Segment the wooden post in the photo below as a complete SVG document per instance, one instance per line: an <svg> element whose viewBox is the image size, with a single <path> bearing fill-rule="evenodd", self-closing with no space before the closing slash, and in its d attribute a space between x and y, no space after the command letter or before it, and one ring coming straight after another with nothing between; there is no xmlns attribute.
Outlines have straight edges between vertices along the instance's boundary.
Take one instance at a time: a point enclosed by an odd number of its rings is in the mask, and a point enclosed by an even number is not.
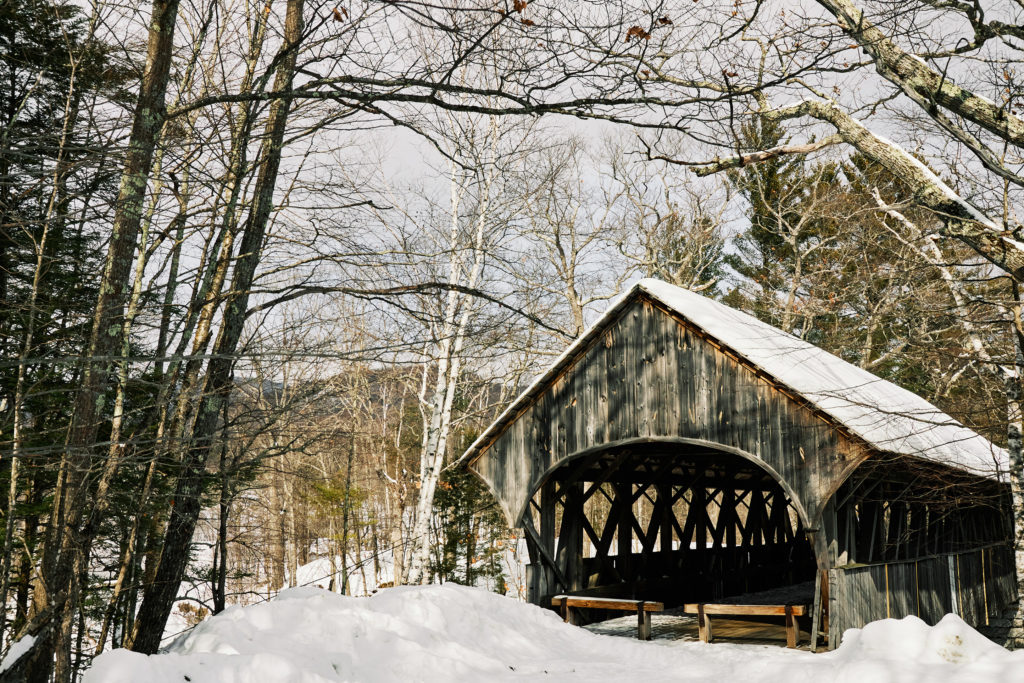
<svg viewBox="0 0 1024 683"><path fill-rule="evenodd" d="M698 613L698 624L699 638L701 642L710 643L712 639L712 630L710 618L710 615L706 614L705 612L703 603L698 603L697 607Z"/></svg>
<svg viewBox="0 0 1024 683"><path fill-rule="evenodd" d="M570 609L568 605L569 596L562 596L560 603L560 611L562 616L565 623L570 623Z"/></svg>
<svg viewBox="0 0 1024 683"><path fill-rule="evenodd" d="M811 630L809 636L809 652L816 652L819 631L822 600L822 582L827 580L827 574L822 570L816 571L814 593Z"/></svg>
<svg viewBox="0 0 1024 683"><path fill-rule="evenodd" d="M736 530L738 516L736 511L737 501L736 492L732 485L726 485L722 493L722 500L719 515L719 526L724 527L724 538L725 544L730 551L734 550L736 546ZM735 557L735 553L731 552L728 555L731 561ZM730 477L735 477L734 473L730 472Z"/></svg>
<svg viewBox="0 0 1024 683"><path fill-rule="evenodd" d="M651 614L645 609L646 605L645 601L640 601L637 606L638 630L638 639L647 641L651 639Z"/></svg>
<svg viewBox="0 0 1024 683"><path fill-rule="evenodd" d="M657 496L658 500L661 504L660 529L660 550L663 558L663 570L667 570L671 559L673 540L672 536L673 528L672 494L671 487L668 483L659 483L657 486Z"/></svg>
<svg viewBox="0 0 1024 683"><path fill-rule="evenodd" d="M787 648L795 648L799 640L799 628L793 613L792 605L788 604L785 607L785 620L787 643Z"/></svg>
<svg viewBox="0 0 1024 683"><path fill-rule="evenodd" d="M541 491L539 529L541 541L550 555L555 555L555 524L556 490L555 482L550 479L542 485Z"/></svg>
<svg viewBox="0 0 1024 683"><path fill-rule="evenodd" d="M544 562L537 567L548 566L558 584L560 584L564 590L570 590L569 583L560 569L556 558L549 554L541 540L533 525L532 517L529 514L523 517L523 529L528 538L532 538L533 544L537 551L539 556Z"/></svg>
<svg viewBox="0 0 1024 683"><path fill-rule="evenodd" d="M694 515L694 548L699 568L704 573L707 569L706 560L707 554L706 550L707 542L707 505L705 484L701 476L693 486L691 502L687 515Z"/></svg>
<svg viewBox="0 0 1024 683"><path fill-rule="evenodd" d="M828 640L828 649L833 650L838 647L840 636L838 632L834 633L832 621L833 616L832 607L833 598L831 591L833 572L837 572L842 570L825 570L827 573L823 575L822 592L822 602L823 606L822 621L822 631Z"/></svg>
<svg viewBox="0 0 1024 683"><path fill-rule="evenodd" d="M556 490L556 483L549 478L541 487L540 505L538 522L540 526L539 531L540 541L548 557L554 557L556 550L555 525L555 516L557 503ZM537 599L546 601L548 595L556 591L554 565L542 564L543 572L542 576L543 586L543 591ZM569 590L570 586L562 586L561 590Z"/></svg>
<svg viewBox="0 0 1024 683"><path fill-rule="evenodd" d="M583 487L582 482L577 482L566 487L562 486L565 494L561 527L559 535L559 545L556 557L558 566L562 571L567 583L566 590L571 592L583 589L582 562L582 541L583 533L581 519L584 513L583 508Z"/></svg>
<svg viewBox="0 0 1024 683"><path fill-rule="evenodd" d="M619 510L619 517L616 521L617 527L617 565L620 575L624 581L631 582L636 578L632 569L633 514L632 505L632 483L621 481L615 484L615 495L617 500L623 500ZM624 466L620 471L624 477L628 474Z"/></svg>

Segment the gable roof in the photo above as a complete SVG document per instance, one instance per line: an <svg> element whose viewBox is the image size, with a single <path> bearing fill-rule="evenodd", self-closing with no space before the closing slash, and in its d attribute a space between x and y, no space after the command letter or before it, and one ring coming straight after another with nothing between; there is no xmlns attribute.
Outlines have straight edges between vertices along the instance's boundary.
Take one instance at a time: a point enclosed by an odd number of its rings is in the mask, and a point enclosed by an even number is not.
<svg viewBox="0 0 1024 683"><path fill-rule="evenodd" d="M614 321L623 308L643 293L696 327L825 414L878 452L918 457L995 479L1007 471L1008 453L952 418L919 396L777 328L716 301L656 279L643 279L611 304L608 310L586 331L496 419L469 448L462 458L473 459L495 440L568 364Z"/></svg>

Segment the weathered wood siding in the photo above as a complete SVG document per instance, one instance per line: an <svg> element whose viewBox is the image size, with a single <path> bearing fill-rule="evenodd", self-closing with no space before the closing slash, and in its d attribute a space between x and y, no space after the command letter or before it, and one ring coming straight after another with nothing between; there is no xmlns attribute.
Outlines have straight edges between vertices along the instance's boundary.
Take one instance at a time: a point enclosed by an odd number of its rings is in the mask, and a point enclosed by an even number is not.
<svg viewBox="0 0 1024 683"><path fill-rule="evenodd" d="M811 527L815 527L825 501L851 466L866 458L866 451L807 406L787 395L782 388L649 300L641 299L627 306L606 329L470 466L487 482L513 523L519 524L528 502L550 471L579 455L611 444L646 439L710 444L760 461L776 473Z"/></svg>
<svg viewBox="0 0 1024 683"><path fill-rule="evenodd" d="M914 614L933 626L947 613L955 613L972 626L985 625L990 618L998 617L1006 606L1016 599L1015 575L1011 548L1005 543L984 548L912 560L830 569L830 647L837 646L843 632L850 628L859 628L871 621L884 618L900 618Z"/></svg>

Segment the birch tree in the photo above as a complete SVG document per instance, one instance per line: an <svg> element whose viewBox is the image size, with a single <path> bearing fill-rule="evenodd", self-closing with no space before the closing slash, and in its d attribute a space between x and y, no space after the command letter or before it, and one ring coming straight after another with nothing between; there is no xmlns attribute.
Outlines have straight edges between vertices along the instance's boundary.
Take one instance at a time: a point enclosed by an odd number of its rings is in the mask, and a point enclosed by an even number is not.
<svg viewBox="0 0 1024 683"><path fill-rule="evenodd" d="M189 448L185 455L183 474L178 479L174 506L171 513L156 576L142 602L132 640L132 650L149 653L156 652L189 555L188 550L198 517L202 476L220 418L231 389L232 358L241 335L248 307L248 294L258 265L258 256L271 217L275 186L280 165L289 108L287 100L274 100L266 125L266 143L255 190L255 202L244 228L239 249L240 257L235 265L230 298L226 307L220 335L214 348L214 358L207 369L206 392L199 408ZM303 35L303 0L290 0L287 6L283 43L279 53L274 88L277 92L289 91L294 74L299 42Z"/></svg>
<svg viewBox="0 0 1024 683"><path fill-rule="evenodd" d="M462 371L463 355L473 317L479 304L462 293L450 289L441 299L437 317L430 330L437 347L429 351L432 361L423 365L423 382L420 395L424 424L417 499L414 510L406 583L426 583L429 579L428 565L434 495L447 454L454 404ZM447 253L446 283L474 288L479 284L488 255L488 241L493 235L492 205L500 188L497 176L500 169L497 157L501 150L501 123L492 116L470 124L467 144L457 140L449 167L449 222L443 253ZM472 163L468 170L461 165L462 158Z"/></svg>

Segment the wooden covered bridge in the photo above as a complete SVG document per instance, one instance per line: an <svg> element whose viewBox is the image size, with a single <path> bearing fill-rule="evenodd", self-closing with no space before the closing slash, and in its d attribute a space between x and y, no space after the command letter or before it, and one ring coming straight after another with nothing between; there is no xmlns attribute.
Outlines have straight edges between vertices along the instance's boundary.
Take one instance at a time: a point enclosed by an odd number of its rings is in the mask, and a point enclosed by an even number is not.
<svg viewBox="0 0 1024 683"><path fill-rule="evenodd" d="M916 615L930 623L953 611L973 625L983 625L1016 598L1006 467L1006 453L919 397L788 334L712 300L651 278L629 290L476 440L464 458L489 487L513 527L523 528L529 546L528 599L550 607L553 595L611 596L663 602L667 606L722 602L736 596L800 585L808 587L816 629L835 648L843 631L875 619ZM608 614L596 611L583 618L600 619Z"/></svg>

